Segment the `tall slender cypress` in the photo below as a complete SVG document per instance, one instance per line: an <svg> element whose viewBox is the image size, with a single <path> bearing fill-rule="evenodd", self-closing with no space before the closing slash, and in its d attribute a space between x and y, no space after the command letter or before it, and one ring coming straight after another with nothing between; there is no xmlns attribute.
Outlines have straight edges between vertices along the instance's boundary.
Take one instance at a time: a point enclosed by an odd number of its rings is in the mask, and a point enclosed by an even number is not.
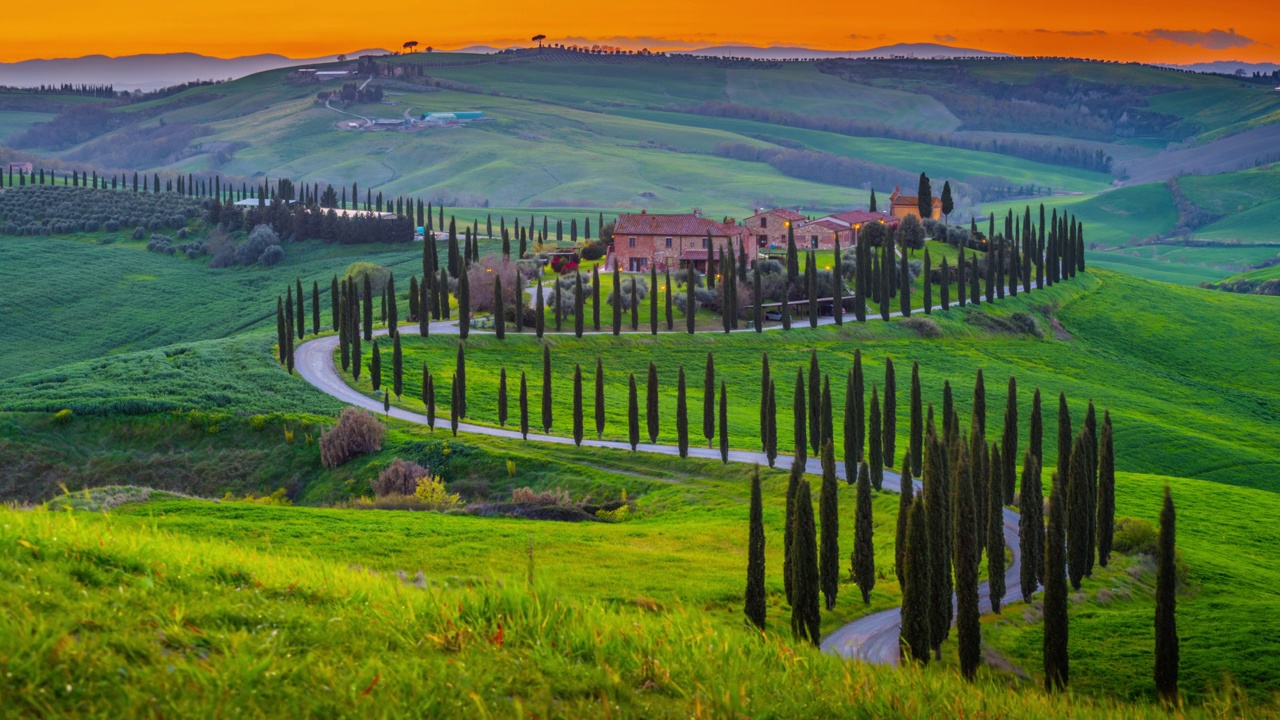
<svg viewBox="0 0 1280 720"><path fill-rule="evenodd" d="M394 392L398 399L403 395L403 355L400 337L397 333L393 340L393 355L392 368L393 388Z"/></svg>
<svg viewBox="0 0 1280 720"><path fill-rule="evenodd" d="M599 271L599 264L592 266L591 286L592 298L592 321L593 331L598 333L601 329L600 307L601 301Z"/></svg>
<svg viewBox="0 0 1280 720"><path fill-rule="evenodd" d="M869 467L864 462L858 464L857 477L857 489L855 519L855 541L851 559L852 577L859 587L864 604L870 604L870 594L875 585L876 577L874 551L874 524Z"/></svg>
<svg viewBox="0 0 1280 720"><path fill-rule="evenodd" d="M759 629L764 629L767 610L767 601L765 585L765 538L763 518L760 475L758 465L752 473L749 518L748 559L747 581L745 595L744 612L750 622Z"/></svg>
<svg viewBox="0 0 1280 720"><path fill-rule="evenodd" d="M639 324L639 320L638 311L639 303L636 280L633 276L629 283L629 296L631 316L631 330L634 331L638 330Z"/></svg>
<svg viewBox="0 0 1280 720"><path fill-rule="evenodd" d="M382 379L381 355L378 342L375 338L373 342L370 366L370 377L373 391L377 392L381 389Z"/></svg>
<svg viewBox="0 0 1280 720"><path fill-rule="evenodd" d="M908 513L902 594L900 646L903 660L910 658L921 664L927 664L930 658L931 638L930 610L931 604L931 551L926 508L923 498L915 498L912 502Z"/></svg>
<svg viewBox="0 0 1280 720"><path fill-rule="evenodd" d="M500 370L497 404L498 416L500 427L504 427L508 418L508 387L505 365Z"/></svg>
<svg viewBox="0 0 1280 720"><path fill-rule="evenodd" d="M819 456L824 438L822 434L821 399L821 376L815 349L811 351L808 372L808 421L809 443L813 451L814 456Z"/></svg>
<svg viewBox="0 0 1280 720"><path fill-rule="evenodd" d="M504 301L501 282L501 276L497 275L494 279L494 321L495 335L498 340L503 340L505 337L505 312Z"/></svg>
<svg viewBox="0 0 1280 720"><path fill-rule="evenodd" d="M1166 704L1174 705L1178 704L1178 683L1180 652L1176 620L1176 587L1177 583L1176 552L1176 513L1169 486L1165 485L1157 552L1157 568L1155 622L1155 682L1158 696Z"/></svg>
<svg viewBox="0 0 1280 720"><path fill-rule="evenodd" d="M807 641L818 647L820 640L820 614L819 599L820 585L818 569L818 551L810 486L806 480L800 480L797 485L794 504L795 518L793 522L791 557L791 575L792 595L791 622L793 634L797 641Z"/></svg>
<svg viewBox="0 0 1280 720"><path fill-rule="evenodd" d="M676 411L677 441L680 458L688 457L689 433L686 378L683 364L679 368L677 387L677 406Z"/></svg>
<svg viewBox="0 0 1280 720"><path fill-rule="evenodd" d="M1019 497L1019 545L1021 553L1020 582L1023 600L1029 602L1034 594L1043 576L1044 527L1043 494L1039 468L1029 447L1023 456L1022 482Z"/></svg>
<svg viewBox="0 0 1280 720"><path fill-rule="evenodd" d="M923 414L919 368L918 362L913 362L912 370L910 398L909 458L913 476L921 476L924 449Z"/></svg>
<svg viewBox="0 0 1280 720"><path fill-rule="evenodd" d="M720 386L719 403L719 446L722 462L727 464L729 450L727 393L725 380L721 380Z"/></svg>
<svg viewBox="0 0 1280 720"><path fill-rule="evenodd" d="M457 352L455 374L456 374L455 385L457 388L457 394L460 416L464 418L468 416L467 405L467 393L465 346L459 343Z"/></svg>
<svg viewBox="0 0 1280 720"><path fill-rule="evenodd" d="M822 438L823 442L834 442L833 405L831 393L829 375L823 375L822 398L820 408L820 423Z"/></svg>
<svg viewBox="0 0 1280 720"><path fill-rule="evenodd" d="M545 300L543 287L541 277L539 276L536 283L534 300L535 306L535 333L537 338L542 339L545 333Z"/></svg>
<svg viewBox="0 0 1280 720"><path fill-rule="evenodd" d="M619 266L619 262L615 259L613 273L613 295L614 301L612 304L612 331L615 336L619 335L621 331L622 321L622 305L624 293Z"/></svg>
<svg viewBox="0 0 1280 720"><path fill-rule="evenodd" d="M1086 435L1083 430L1073 442L1068 465L1066 509L1067 517L1067 545L1068 577L1074 589L1079 590L1081 582L1087 571L1090 549L1090 539L1089 534L1092 524L1090 516L1089 491L1089 454Z"/></svg>
<svg viewBox="0 0 1280 720"><path fill-rule="evenodd" d="M844 411L842 426L842 455L846 479L851 484L856 482L857 465L861 462L860 453L856 438L857 428L857 423L855 418L856 406L854 387L854 371L851 366L847 373L846 380Z"/></svg>
<svg viewBox="0 0 1280 720"><path fill-rule="evenodd" d="M295 278L296 300L296 308L297 338L300 339L304 338L306 333L306 317L303 287L299 278Z"/></svg>
<svg viewBox="0 0 1280 720"><path fill-rule="evenodd" d="M320 330L321 316L318 281L313 280L312 295L312 334L318 334Z"/></svg>
<svg viewBox="0 0 1280 720"><path fill-rule="evenodd" d="M774 466L778 454L777 435L777 421L776 388L775 383L771 378L767 392L767 408L766 423L768 430L766 443L764 451L770 467Z"/></svg>
<svg viewBox="0 0 1280 720"><path fill-rule="evenodd" d="M715 436L715 367L712 353L708 351L704 372L703 405L703 434L710 449Z"/></svg>
<svg viewBox="0 0 1280 720"><path fill-rule="evenodd" d="M669 267L665 271L665 275L663 288L665 297L665 312L666 330L671 333L674 328L673 293L671 277Z"/></svg>
<svg viewBox="0 0 1280 720"><path fill-rule="evenodd" d="M367 273L364 278L363 298L363 325L364 339L367 343L372 341L373 320L372 291L372 286L370 277Z"/></svg>
<svg viewBox="0 0 1280 720"><path fill-rule="evenodd" d="M865 379L860 349L855 349L852 371L852 397L853 445L852 449L856 462L862 462L866 456L864 451L867 435L866 418Z"/></svg>
<svg viewBox="0 0 1280 720"><path fill-rule="evenodd" d="M913 482L907 473L903 475L900 481L898 514L896 521L895 544L895 572L900 584L905 584L906 578L904 564L906 550L909 512L915 491ZM872 463L870 468L873 485L875 478L875 468L874 463L878 454L873 447L871 454ZM875 389L873 385L873 398L875 394ZM873 421L876 415L873 411Z"/></svg>
<svg viewBox="0 0 1280 720"><path fill-rule="evenodd" d="M582 374L580 364L575 363L573 382L573 436L575 444L580 446L584 435L584 420Z"/></svg>
<svg viewBox="0 0 1280 720"><path fill-rule="evenodd" d="M629 378L628 403L628 440L632 450L635 451L639 442L639 415L637 387L634 373L630 373Z"/></svg>
<svg viewBox="0 0 1280 720"><path fill-rule="evenodd" d="M686 282L686 294L684 311L686 323L686 332L691 335L695 332L696 283L695 272L691 262L688 268Z"/></svg>
<svg viewBox="0 0 1280 720"><path fill-rule="evenodd" d="M931 582L929 595L930 645L934 648L937 658L941 660L941 644L948 638L953 617L951 545L953 541L950 480L947 469L946 453L938 439L936 428L931 422L924 440L923 479L923 494L931 544L930 561Z"/></svg>
<svg viewBox="0 0 1280 720"><path fill-rule="evenodd" d="M435 396L434 379L425 362L422 366L423 381L422 386L422 398L426 412L429 429L434 433L434 429L436 418L436 403Z"/></svg>
<svg viewBox="0 0 1280 720"><path fill-rule="evenodd" d="M1060 476L1053 477L1049 507L1049 519L1046 534L1043 609L1044 628L1042 649L1046 690L1052 691L1066 690L1069 678L1067 587L1066 574L1066 521L1065 504Z"/></svg>
<svg viewBox="0 0 1280 720"><path fill-rule="evenodd" d="M896 439L896 383L894 367L891 358L886 357L885 372L884 411L881 419L883 428L882 440L883 444L883 451L882 462L886 467L895 467Z"/></svg>
<svg viewBox="0 0 1280 720"><path fill-rule="evenodd" d="M799 484L803 479L804 471L803 464L793 460L789 473L785 499L784 552L784 561L783 572L785 593L788 603L794 605L794 599L792 581L794 524L796 516L796 497Z"/></svg>
<svg viewBox="0 0 1280 720"><path fill-rule="evenodd" d="M655 364L651 360L649 364L646 387L646 425L650 443L656 443L659 427L659 410L658 403L659 399L658 376Z"/></svg>
<svg viewBox="0 0 1280 720"><path fill-rule="evenodd" d="M1009 376L1002 440L1002 494L1003 504L1010 506L1013 502L1017 487L1017 472L1018 414L1016 377Z"/></svg>
<svg viewBox="0 0 1280 720"><path fill-rule="evenodd" d="M820 573L822 590L827 611L834 608L839 588L840 571L838 492L837 486L838 482L832 441L824 441L821 449L822 481L819 502L819 520L821 532L820 547Z"/></svg>
<svg viewBox="0 0 1280 720"><path fill-rule="evenodd" d="M988 478L988 520L986 542L990 599L993 612L999 614L1005 591L1005 567L1002 500L1003 496L1003 464L999 445L992 442Z"/></svg>
<svg viewBox="0 0 1280 720"><path fill-rule="evenodd" d="M954 490L952 497L954 530L952 560L954 568L956 604L956 627L959 662L962 675L968 680L973 680L981 660L981 641L977 547L980 541L974 504L973 477L967 452L961 444L957 451L953 474Z"/></svg>
<svg viewBox="0 0 1280 720"><path fill-rule="evenodd" d="M333 331L337 332L341 332L341 304L341 293L336 275L333 275L331 281L330 289L331 303L331 318Z"/></svg>
<svg viewBox="0 0 1280 720"><path fill-rule="evenodd" d="M1071 454L1074 435L1073 436L1071 419L1064 392L1060 392L1059 403L1057 445L1057 475L1065 482L1069 477L1070 454Z"/></svg>
<svg viewBox="0 0 1280 720"><path fill-rule="evenodd" d="M1115 478L1113 433L1109 411L1105 411L1100 440L1098 464L1098 490L1096 531L1099 564L1104 568L1108 566L1114 538L1115 516Z"/></svg>
<svg viewBox="0 0 1280 720"><path fill-rule="evenodd" d="M883 452L881 438L882 434L880 405L877 393L877 387L873 384L872 392L869 406L870 408L867 433L868 443L868 460L870 464L871 480L874 488L878 491L882 489L884 475Z"/></svg>
<svg viewBox="0 0 1280 720"><path fill-rule="evenodd" d="M1096 557L1096 548L1098 504L1098 441L1096 411L1093 401L1089 400L1083 428L1086 438L1088 480L1087 484L1088 494L1087 520L1088 524L1087 536L1088 542L1088 551L1085 575L1091 577Z"/></svg>
<svg viewBox="0 0 1280 720"><path fill-rule="evenodd" d="M521 371L518 400L520 419L520 431L523 439L527 440L530 425L527 380L525 372Z"/></svg>
<svg viewBox="0 0 1280 720"><path fill-rule="evenodd" d="M797 460L803 464L807 461L808 444L806 432L808 412L805 397L805 390L803 370L798 368L793 399L793 426L794 454Z"/></svg>

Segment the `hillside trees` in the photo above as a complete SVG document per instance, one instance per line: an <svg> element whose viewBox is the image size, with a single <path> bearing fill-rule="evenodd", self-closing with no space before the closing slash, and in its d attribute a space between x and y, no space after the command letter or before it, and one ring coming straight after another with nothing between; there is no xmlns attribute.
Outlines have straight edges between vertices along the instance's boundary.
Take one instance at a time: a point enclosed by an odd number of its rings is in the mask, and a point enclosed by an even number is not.
<svg viewBox="0 0 1280 720"><path fill-rule="evenodd" d="M767 601L765 585L765 538L759 468L757 466L751 476L751 495L749 515L748 552L748 568L744 607L744 611L749 621L759 629L764 629L767 610Z"/></svg>

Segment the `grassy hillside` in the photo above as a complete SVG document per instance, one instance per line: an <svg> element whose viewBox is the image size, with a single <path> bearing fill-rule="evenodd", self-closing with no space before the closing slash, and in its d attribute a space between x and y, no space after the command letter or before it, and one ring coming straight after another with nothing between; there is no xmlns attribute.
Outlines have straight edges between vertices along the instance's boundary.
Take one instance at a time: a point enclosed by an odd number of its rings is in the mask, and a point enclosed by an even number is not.
<svg viewBox="0 0 1280 720"><path fill-rule="evenodd" d="M1039 691L1007 692L986 680L969 686L952 675L852 665L776 639L727 628L685 611L655 612L604 601L560 597L550 574L535 567L535 588L432 577L425 589L323 558L290 556L180 536L102 515L4 511L1 527L0 582L0 657L10 658L0 686L24 713L84 717L120 716L145 705L167 715L199 714L213 705L244 714L400 714L569 717L607 713L617 716L655 717L781 714L790 717L829 717L855 707L873 714L995 713L1008 717L1155 716L1152 708L1041 695Z"/></svg>

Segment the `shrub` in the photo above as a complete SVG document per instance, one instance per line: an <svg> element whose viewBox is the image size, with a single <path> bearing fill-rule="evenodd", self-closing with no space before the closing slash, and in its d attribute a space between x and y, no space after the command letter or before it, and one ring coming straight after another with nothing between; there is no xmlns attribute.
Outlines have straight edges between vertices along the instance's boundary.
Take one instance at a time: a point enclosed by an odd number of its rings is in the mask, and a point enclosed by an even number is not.
<svg viewBox="0 0 1280 720"><path fill-rule="evenodd" d="M1017 311L1010 316L1010 323L1022 333L1032 335L1043 340L1044 334L1037 319L1032 315L1024 311Z"/></svg>
<svg viewBox="0 0 1280 720"><path fill-rule="evenodd" d="M919 316L914 316L900 320L901 326L915 332L919 337L931 339L939 338L943 336L941 328L936 321L930 318Z"/></svg>
<svg viewBox="0 0 1280 720"><path fill-rule="evenodd" d="M449 494L445 488L444 483L440 478L424 477L418 480L414 494L423 504L427 510L444 511L458 507L461 503L459 495L455 493Z"/></svg>
<svg viewBox="0 0 1280 720"><path fill-rule="evenodd" d="M242 265L251 265L259 261L270 246L277 246L281 243L279 236L270 226L263 224L253 228L246 240L235 249L234 255L236 263Z"/></svg>
<svg viewBox="0 0 1280 720"><path fill-rule="evenodd" d="M333 468L340 466L358 455L380 450L385 433L385 428L371 413L351 407L343 410L336 425L322 433L320 440L321 463L326 467Z"/></svg>
<svg viewBox="0 0 1280 720"><path fill-rule="evenodd" d="M276 265L284 259L284 252L280 245L270 245L264 251L258 259L257 263L268 267Z"/></svg>
<svg viewBox="0 0 1280 720"><path fill-rule="evenodd" d="M384 267L368 261L358 261L349 265L344 274L343 279L354 280L362 293L365 276L369 278L372 292L376 295L380 294L385 287L391 271ZM472 299L473 303L484 294L477 295L473 292Z"/></svg>
<svg viewBox="0 0 1280 720"><path fill-rule="evenodd" d="M583 261L597 260L603 258L607 253L607 246L601 241L595 241L586 245L581 252L581 257Z"/></svg>
<svg viewBox="0 0 1280 720"><path fill-rule="evenodd" d="M399 458L395 458L387 467L383 469L371 484L376 497L380 498L389 495L415 495L420 479L431 477L430 471L416 463Z"/></svg>
<svg viewBox="0 0 1280 720"><path fill-rule="evenodd" d="M631 281L635 280L635 301L642 301L647 298L649 290L647 278L640 276L622 277L621 281L623 286L620 294L617 289L610 291L607 300L610 306L620 303L620 308L624 310L630 310L632 297L631 288Z"/></svg>
<svg viewBox="0 0 1280 720"><path fill-rule="evenodd" d="M543 505L559 505L568 506L573 504L567 491L559 488L547 491L537 492L528 487L513 489L512 496L512 502L518 504Z"/></svg>
<svg viewBox="0 0 1280 720"><path fill-rule="evenodd" d="M145 237L145 229L140 226L135 228L135 229L131 235L131 239L137 241L142 241Z"/></svg>
<svg viewBox="0 0 1280 720"><path fill-rule="evenodd" d="M62 409L53 416L53 422L57 425L67 425L73 420L73 412L69 409Z"/></svg>
<svg viewBox="0 0 1280 720"><path fill-rule="evenodd" d="M1113 544L1113 550L1128 555L1144 554L1152 556L1156 555L1158 540L1158 532L1156 528L1151 522L1141 519L1126 516L1119 518L1116 522Z"/></svg>

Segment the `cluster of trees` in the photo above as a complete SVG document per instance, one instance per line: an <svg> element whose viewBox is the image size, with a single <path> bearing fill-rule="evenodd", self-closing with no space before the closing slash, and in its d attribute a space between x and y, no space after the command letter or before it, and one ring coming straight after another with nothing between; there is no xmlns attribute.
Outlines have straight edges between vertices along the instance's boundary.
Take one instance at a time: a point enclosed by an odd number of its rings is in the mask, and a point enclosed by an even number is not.
<svg viewBox="0 0 1280 720"><path fill-rule="evenodd" d="M28 87L0 86L0 91L7 93L51 94L62 95L77 95L101 98L113 99L117 96L112 85L100 85L63 83L58 85L44 84Z"/></svg>
<svg viewBox="0 0 1280 720"><path fill-rule="evenodd" d="M1037 162L1080 168L1102 172L1110 172L1111 158L1104 151L1090 146L1043 142L1003 138L974 138L902 128L880 123L873 123L841 118L808 115L766 108L719 101L708 101L685 110L690 113L708 116L750 120L766 123L834 133L848 136L887 138L947 147L1003 154Z"/></svg>
<svg viewBox="0 0 1280 720"><path fill-rule="evenodd" d="M185 227L188 223L203 216L204 210L201 202L173 194L142 194L94 191L91 187L35 184L25 184L0 193L0 233L11 235L39 235L101 230L116 231L122 228L141 227L152 229L173 229Z"/></svg>
<svg viewBox="0 0 1280 720"><path fill-rule="evenodd" d="M336 93L341 101L346 104L360 103L360 104L381 102L384 97L384 90L379 85L370 85L360 90L359 83L344 83L340 92Z"/></svg>

